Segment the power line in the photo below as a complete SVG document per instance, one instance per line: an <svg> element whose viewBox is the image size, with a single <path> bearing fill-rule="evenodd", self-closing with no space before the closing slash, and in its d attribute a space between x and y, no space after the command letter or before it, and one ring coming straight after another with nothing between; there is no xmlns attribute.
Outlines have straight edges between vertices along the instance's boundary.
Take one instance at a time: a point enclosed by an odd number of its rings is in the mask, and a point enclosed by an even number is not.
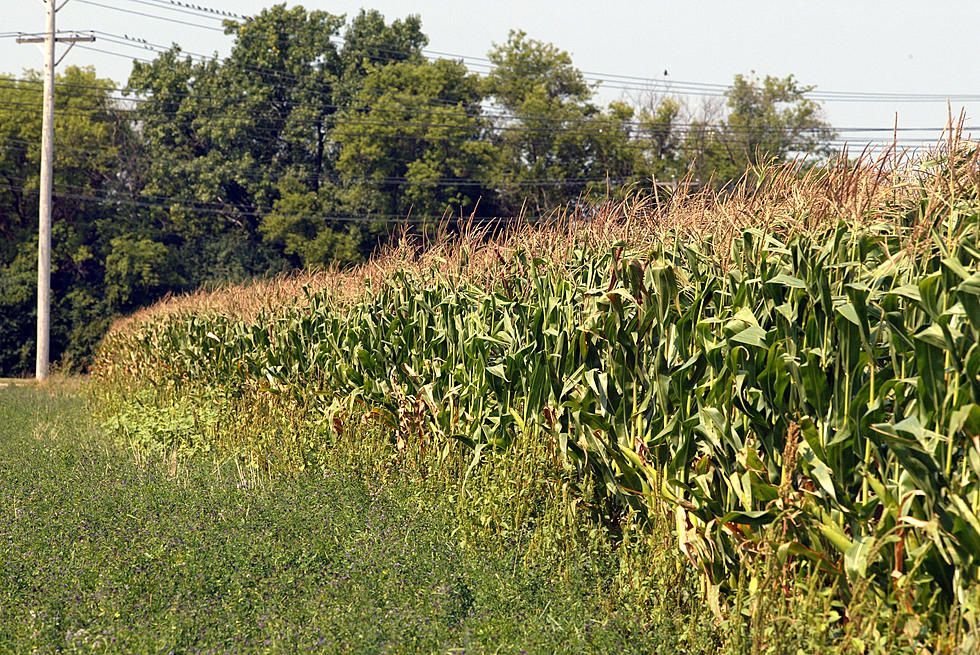
<svg viewBox="0 0 980 655"><path fill-rule="evenodd" d="M652 90L683 95L722 96L730 89L731 85L703 82L695 82L680 80L665 80L632 75L586 71L581 71L584 80L598 82L610 88L639 91ZM899 93L860 91L822 91L814 90L806 94L810 99L832 102L944 102L948 99L960 102L980 102L980 94ZM447 57L489 69L504 68L494 64L490 58L442 51L425 48L419 48L420 53L437 57ZM358 44L360 48L405 56L416 54L415 50L407 50L383 46ZM147 15L119 7L111 7L88 0L77 1L140 15ZM200 13L222 13L218 10L196 6ZM345 43L344 37L336 36L330 39ZM196 24L201 28L215 30L213 27ZM165 17L150 15L163 20L172 20Z"/></svg>
<svg viewBox="0 0 980 655"><path fill-rule="evenodd" d="M134 10L100 3L93 0L76 0L76 2L102 8L155 19L181 25L195 27L216 32L225 33L225 29L182 20Z"/></svg>
<svg viewBox="0 0 980 655"><path fill-rule="evenodd" d="M625 134L627 141L613 144L610 150L605 150L602 143L565 143L565 147L595 147L597 155L613 153L618 150L634 150L645 151L658 148L655 138L665 136L690 137L702 134L707 138L729 138L739 142L739 136L744 133L735 128L729 133L725 125L715 126L705 125L685 129L679 127L659 133L645 133ZM329 130L325 136L326 142L342 146L349 139L368 138L373 140L428 144L430 147L440 143L455 144L460 142L459 136L432 133L414 134L399 131L395 133L346 129L342 125ZM234 114L218 114L196 113L187 115L188 119L194 121L206 118L226 118L240 121L239 127L248 127L250 143L300 144L301 139L288 141L282 137L282 131L273 127L247 124L251 117ZM898 139L868 140L869 145L917 145L935 143L939 136L934 135L920 137L904 136ZM534 136L580 136L587 133L558 128L551 130L509 128L515 133ZM390 128L444 129L457 127L447 124L393 122L376 121L377 125ZM864 131L886 135L895 132L894 128L845 128L849 134L859 134ZM555 146L555 141L526 138L517 145L526 146ZM816 140L819 145L839 146L845 143L854 145L855 141L838 138ZM57 115L90 116L90 113L74 108L56 111ZM478 140L488 133L494 133L491 125L484 131L467 129L468 136ZM930 131L941 132L946 128L898 128L901 133ZM748 132L754 134L767 134L773 131L766 128L756 128ZM23 106L27 112L32 104L9 102L7 106ZM386 161L414 161L418 158L404 160L386 154ZM177 116L179 112L158 112L150 115ZM684 142L675 142L669 148L683 150ZM267 135L265 139L257 138L259 134ZM799 135L805 136L807 131L801 130ZM787 134L779 128L776 133ZM98 110L112 111L99 106ZM364 127L365 121L361 121L359 126Z"/></svg>
<svg viewBox="0 0 980 655"><path fill-rule="evenodd" d="M637 91L651 91L678 95L723 96L732 86L723 84L660 79L609 73L583 72L584 79L601 82L606 87ZM948 100L960 102L980 102L980 94L907 93L822 91L813 90L805 95L811 99L828 102L944 102ZM494 68L489 58L424 49L419 52L436 56L446 56L490 69ZM77 0L93 5L116 10L223 32L221 29L155 15L107 5L88 0ZM387 47L361 44L360 47L378 52L403 55L417 54L415 52ZM222 11L194 5L181 5L185 7L193 7L201 12L222 14ZM86 49L117 56L125 56L118 53L88 47ZM624 81L630 84L610 84L609 80ZM330 39L344 43L343 37L336 36ZM6 33L6 37L16 33Z"/></svg>
<svg viewBox="0 0 980 655"><path fill-rule="evenodd" d="M606 177L531 178L527 178L519 180L477 179L478 175L467 177L420 179L414 179L404 176L364 176L318 175L314 173L310 177L317 177L323 181L339 183L352 183L399 184L411 186L468 186L491 187L552 186L572 186L596 183L620 184L630 182L628 178ZM58 145L59 150L89 155L106 154L95 149ZM35 142L23 139L0 137L0 143L13 143L23 147L25 151L32 147L37 146ZM26 178L17 178L21 181L26 181ZM254 178L247 181L255 182Z"/></svg>
<svg viewBox="0 0 980 655"><path fill-rule="evenodd" d="M431 111L440 117L457 116L473 119L509 119L523 121L546 121L553 124L586 124L590 126L633 127L656 135L687 130L725 130L729 132L771 132L775 133L820 132L829 128L821 127L766 126L735 126L717 123L685 122L674 121L661 127L642 120L622 120L591 117L562 117L495 112L449 111L424 102L411 106L401 104L397 107L386 106L383 111L389 113L413 113L425 110ZM946 126L904 127L844 126L829 126L830 130L841 133L877 132L881 133L904 132L932 132L944 130ZM555 132L576 134L566 127L556 128L539 128L532 126L494 125L483 125L485 129L501 131ZM463 128L472 127L467 125L425 123L418 121L406 121L399 123L384 120L384 124L409 126ZM0 77L0 89L22 90L15 84L38 84L38 80L6 78L15 85L1 84L4 78ZM58 86L89 89L103 91L120 90L116 87L59 83ZM185 111L171 111L132 109L145 115L171 116L182 115ZM122 102L131 102L141 105L153 100L120 96L106 96L105 99ZM350 106L332 103L318 103L316 108L338 111L356 109ZM185 99L211 99L227 103L235 98L221 97L190 93ZM279 113L261 113L249 112L249 118L270 118L282 120L286 117ZM238 118L238 114L219 112L207 112L208 117ZM292 123L320 124L320 119L290 118ZM346 122L357 124L364 120L345 117ZM980 129L974 126L966 126L967 130ZM379 121L372 121L364 124L376 125ZM101 104L91 109L102 109ZM276 87L280 90L289 90L284 87ZM397 102L398 98L386 97ZM341 98L356 98L349 95ZM452 107L457 107L463 103L457 103Z"/></svg>
<svg viewBox="0 0 980 655"><path fill-rule="evenodd" d="M622 83L611 88L643 90L650 88L671 92L677 90L692 92L698 95L723 96L731 88L731 84L697 82L611 73L590 71L580 71L584 79L604 83L615 81ZM931 102L951 100L962 101L980 101L980 94L941 94L850 91L825 91L813 90L806 95L817 100L858 102L877 101ZM452 58L489 69L504 68L494 64L492 59L487 57L460 54L425 48L419 48L420 53L436 56ZM414 51L381 46L360 46L389 54L412 55ZM200 13L225 13L219 10L198 5L192 6ZM347 41L342 37L332 37L342 42ZM235 17L246 21L248 17L236 16ZM87 3L92 0L79 0ZM139 2L144 0L129 0Z"/></svg>
<svg viewBox="0 0 980 655"><path fill-rule="evenodd" d="M161 209L169 211L181 210L190 213L205 215L259 218L274 216L289 219L348 223L427 224L443 222L459 223L476 222L496 222L500 223L531 222L541 220L545 217L511 216L455 216L450 214L442 215L415 216L398 214L336 215L294 214L271 211L264 212L246 211L232 207L223 210L176 203L155 203L116 197L69 193L53 193L55 197L59 198L126 206ZM34 194L38 190L24 187L18 187L0 182L0 188Z"/></svg>
<svg viewBox="0 0 980 655"><path fill-rule="evenodd" d="M641 127L629 136L637 140L648 134L652 139L668 135L698 133L714 130L724 130L730 133L780 133L797 134L809 132L821 132L824 128L799 129L770 126L745 128L694 123L688 124L675 123L663 128L649 126L641 121L619 121L590 118L566 118L562 123L575 123L580 121L592 125L609 124L619 129ZM344 117L344 125L420 129L432 129L501 132L526 134L575 136L594 133L590 132L578 132L567 127L537 127L529 125L485 124L465 125L416 121L374 120ZM378 135L377 133L348 130L331 132L333 137L348 138L371 137L375 138L438 141L431 135ZM546 117L522 116L514 114L484 113L478 115L465 112L437 111L439 118L451 115L460 115L468 118L507 119L525 121L538 120L554 122L554 118ZM831 128L835 131L852 134L863 133L883 133L929 131L939 131L944 128L895 128L856 127L852 128ZM163 48L123 34L123 39L132 43L122 43L131 47ZM169 116L184 115L184 112L168 112L139 109L143 116ZM266 118L277 121L285 121L285 116L278 114L257 114L251 111L249 118ZM240 116L216 112L201 113L197 116L242 119ZM290 123L322 124L322 119L301 119L291 118ZM419 112L419 107L403 107L398 109L388 108L387 112ZM152 99L130 98L117 98L117 100L144 103ZM274 128L263 126L249 126L252 131L256 129L277 133ZM273 70L272 75L295 79L299 77ZM721 85L701 84L703 88L726 89ZM320 105L324 109L343 109L341 105ZM910 142L919 143L928 142L933 139L905 139ZM118 35L103 33L110 42ZM648 148L645 143L630 144L643 149ZM629 80L632 76L614 76ZM410 52L404 50L398 51L386 49L390 51L403 53ZM146 5L147 0L134 0ZM112 111L128 111L113 107ZM831 143L847 143L843 139ZM198 10L208 10L199 6L194 6ZM208 56L207 60L218 60ZM118 53L103 51L113 55ZM274 87L280 91L284 87Z"/></svg>
<svg viewBox="0 0 980 655"><path fill-rule="evenodd" d="M376 120L353 118L336 114L332 117L335 124L326 135L329 141L359 138L437 142L441 140L457 140L447 136L441 137L431 134L411 134L404 131L414 129L459 131L479 139L480 135L509 133L543 136L597 136L597 131L562 126L540 127L521 125L502 125L483 122L465 124L406 120ZM638 127L642 123L632 122L615 123L598 121L593 127L606 124L622 129L629 142L615 144L611 147L636 147L644 149L654 146L646 140L675 136L682 137L700 133L731 136L767 134L780 134L790 136L819 135L826 132L841 134L894 134L933 133L946 131L946 126L918 127L873 127L869 126L835 127L735 126L713 123L675 123L661 127ZM153 116L222 119L229 119L249 123L257 118L280 121L284 123L317 125L324 123L316 119L298 119L276 114L249 114L203 111L167 111L139 109L122 109L99 105L87 107L73 106L55 111L60 115L88 116L93 111L127 114L138 119ZM280 135L283 130L272 127L249 124L249 131ZM401 130L396 134L345 128L349 126L389 128ZM0 102L0 106L31 108L34 103ZM933 141L936 137L910 138L900 140L919 142ZM529 144L549 144L551 141L529 140ZM978 126L964 126L964 131L980 130ZM823 143L840 139L819 140ZM482 117L469 115L476 121Z"/></svg>
<svg viewBox="0 0 980 655"><path fill-rule="evenodd" d="M131 61L137 61L148 64L153 63L154 60L133 56L90 46L77 46L80 48L89 51L113 56L125 58Z"/></svg>
<svg viewBox="0 0 980 655"><path fill-rule="evenodd" d="M163 46L125 35L119 35L98 31L94 31L106 40L126 46L144 48L156 52L166 52L170 50ZM553 121L553 118L546 116L497 113L486 113L487 116L498 118L511 118L523 120L530 120ZM260 67L245 66L246 69L261 72L267 71L281 77L295 81L299 81L300 77L279 71L269 71ZM199 58L204 61L222 61L220 58L182 51L181 52L190 56ZM641 126L646 124L641 121L618 121L608 120L607 123L620 125L627 124ZM601 119L585 118L569 120L594 123L601 122ZM452 106L451 102L429 102L425 104ZM320 105L326 108L340 109L344 107L339 105ZM835 128L839 131L859 131L864 128L849 129L845 128ZM891 131L893 128L870 128L876 131ZM411 111L417 111L417 107L412 107ZM710 85L722 88L721 85ZM792 128L786 128L788 132Z"/></svg>
<svg viewBox="0 0 980 655"><path fill-rule="evenodd" d="M653 91L677 95L724 96L731 86L726 84L670 80L622 74L582 71L583 79L600 83L609 88L636 91ZM980 102L980 94L906 93L902 92L830 91L813 90L805 94L808 98L825 102L942 102L949 100L959 102ZM405 56L419 53L433 57L447 57L460 60L470 66L480 66L491 70L502 67L494 65L490 58L434 50L422 48L417 51L373 45L358 44L360 48ZM178 20L172 18L99 3L92 0L77 0L84 3L109 9L210 30L225 32L221 28ZM202 17L215 18L204 14L222 14L222 10L186 4L181 6ZM344 37L332 36L330 40L345 43ZM147 0L129 0L149 4ZM242 20L247 18L235 15Z"/></svg>
<svg viewBox="0 0 980 655"><path fill-rule="evenodd" d="M220 21L230 18L238 20L247 20L247 17L235 13L195 6L178 2L162 2L150 0L127 0L130 2L137 4L180 13Z"/></svg>
<svg viewBox="0 0 980 655"><path fill-rule="evenodd" d="M163 46L148 43L144 40L124 35L117 35L104 32L94 31L106 40L130 47L144 48L156 52L170 52ZM283 72L245 65L243 69L270 74L281 79L296 81L301 80L298 76ZM551 117L543 116L505 114L499 113L485 113L486 117L505 118L510 117L524 121L531 120L552 121ZM148 63L154 61L88 46L78 46L102 53ZM189 56L199 58L203 61L228 61L219 58L181 51ZM434 101L429 100L425 105L440 106L453 106L458 103ZM919 95L916 99L935 101L946 97L935 95ZM123 98L122 100L138 103L149 101L145 98ZM602 119L589 118L585 119L569 119L595 123ZM852 98L858 101L865 101L869 99L865 94ZM642 124L642 121L629 121L625 123ZM881 131L888 131L892 128L875 128ZM113 88L118 91L125 89L118 87ZM890 96L887 100L893 100L895 96ZM726 88L719 85L714 85L720 88ZM613 124L618 121L608 121ZM835 128L840 130L849 128ZM413 107L413 111L418 109Z"/></svg>

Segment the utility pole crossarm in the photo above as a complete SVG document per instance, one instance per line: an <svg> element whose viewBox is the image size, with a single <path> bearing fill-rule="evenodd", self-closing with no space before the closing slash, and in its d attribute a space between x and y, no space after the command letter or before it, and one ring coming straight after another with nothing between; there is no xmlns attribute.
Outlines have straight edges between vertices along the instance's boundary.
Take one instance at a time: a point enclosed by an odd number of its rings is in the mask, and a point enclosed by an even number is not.
<svg viewBox="0 0 980 655"><path fill-rule="evenodd" d="M96 41L96 37L92 36L82 36L60 37L56 36L53 42L62 43L92 42ZM45 37L39 36L37 37L18 37L16 40L17 43L45 43L48 39Z"/></svg>

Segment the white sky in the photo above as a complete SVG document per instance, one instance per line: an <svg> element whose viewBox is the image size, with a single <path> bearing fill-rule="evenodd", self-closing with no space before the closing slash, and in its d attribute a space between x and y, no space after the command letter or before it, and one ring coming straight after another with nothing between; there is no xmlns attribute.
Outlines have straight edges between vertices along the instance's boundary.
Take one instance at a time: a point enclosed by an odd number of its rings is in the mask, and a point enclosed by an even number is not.
<svg viewBox="0 0 980 655"><path fill-rule="evenodd" d="M307 0L305 8L352 14L363 6L380 10L389 19L420 13L430 49L472 56L485 56L492 42L505 42L509 28L523 29L533 38L551 42L571 53L576 66L585 71L662 79L665 68L671 80L728 84L736 73L790 75L822 91L963 94L980 94L980 3L976 0L772 0L649 1L601 0L483 0L368 0ZM72 0L58 13L58 29L95 30L138 37L166 45L175 41L191 52L226 54L231 40L220 33L152 19ZM825 117L836 126L892 127L897 111L900 127L944 126L947 114L946 101L934 102L825 102ZM44 22L41 0L0 0L5 4L0 32L41 30ZM75 48L61 64L94 65L99 75L124 83L132 64L125 58ZM19 73L26 68L40 68L41 56L35 47L0 38L0 72ZM131 0L91 0L110 7L163 15L193 23L220 25L204 17L176 13ZM209 7L250 15L273 3L261 0L199 0ZM103 42L93 46L150 58L152 53ZM968 125L980 125L980 101L965 105ZM600 97L604 102L621 96L622 90L605 90Z"/></svg>

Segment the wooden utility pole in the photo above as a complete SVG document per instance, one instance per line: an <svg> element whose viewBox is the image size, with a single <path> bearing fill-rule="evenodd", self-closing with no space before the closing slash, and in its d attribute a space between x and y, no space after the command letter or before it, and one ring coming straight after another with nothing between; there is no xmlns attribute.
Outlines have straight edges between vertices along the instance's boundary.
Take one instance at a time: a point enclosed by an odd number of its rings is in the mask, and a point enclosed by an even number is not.
<svg viewBox="0 0 980 655"><path fill-rule="evenodd" d="M51 235L54 109L54 90L55 68L60 59L55 61L55 46L57 42L66 42L72 45L80 41L95 41L93 36L74 36L57 37L55 29L55 14L69 0L63 0L60 6L56 6L56 0L41 0L45 4L46 18L46 29L44 37L22 37L17 39L18 43L44 43L44 70L41 157L39 199L38 284L36 379L41 382L47 378L50 358L50 327Z"/></svg>

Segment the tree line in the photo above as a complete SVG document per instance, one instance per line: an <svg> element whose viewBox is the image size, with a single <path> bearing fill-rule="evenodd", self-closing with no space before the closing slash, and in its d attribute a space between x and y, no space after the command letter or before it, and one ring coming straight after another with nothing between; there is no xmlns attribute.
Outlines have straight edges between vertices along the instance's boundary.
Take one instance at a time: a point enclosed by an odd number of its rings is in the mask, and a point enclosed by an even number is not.
<svg viewBox="0 0 980 655"><path fill-rule="evenodd" d="M763 158L780 159L819 149L834 134L795 78L736 76L721 107L707 112L669 96L598 103L596 85L574 66L568 53L516 31L488 52L489 73L476 74L459 60L426 58L427 39L417 16L389 22L377 11L364 11L350 18L280 4L242 22L225 23L235 42L227 59L191 57L176 45L149 62L136 61L124 88L86 68L68 68L57 78L54 191L52 353L68 366L84 366L112 318L153 301L165 293L304 267L361 262L394 228L409 223L417 230L448 216L504 221L519 216L545 216L554 210L690 176L704 184L726 184ZM33 369L41 87L38 73L0 76L0 375L24 375Z"/></svg>

